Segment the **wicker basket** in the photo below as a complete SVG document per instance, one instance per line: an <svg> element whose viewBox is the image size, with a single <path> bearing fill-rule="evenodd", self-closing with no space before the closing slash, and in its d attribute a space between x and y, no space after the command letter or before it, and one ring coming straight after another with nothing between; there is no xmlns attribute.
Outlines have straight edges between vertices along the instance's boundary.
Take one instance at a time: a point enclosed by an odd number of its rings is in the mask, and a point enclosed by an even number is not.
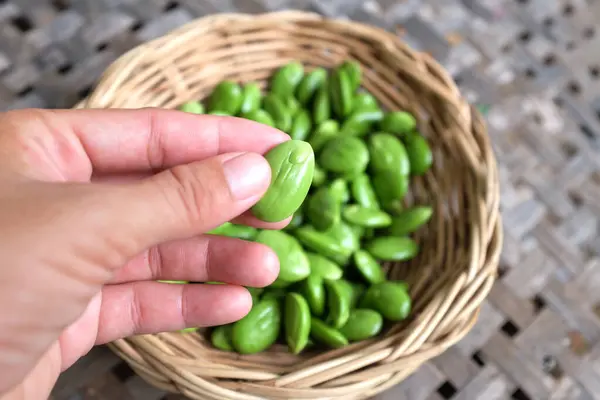
<svg viewBox="0 0 600 400"><path fill-rule="evenodd" d="M499 191L496 164L481 116L464 100L447 72L428 55L411 50L395 34L354 22L327 20L313 13L285 12L260 15L222 14L201 19L125 54L107 70L95 90L82 106L94 108L137 108L151 106L173 108L185 101L205 97L214 85L226 78L241 82L253 80L264 81L275 69L292 60L299 60L309 67L335 65L348 57L359 61L364 67L364 87L374 94L387 109L405 109L419 116L419 128L432 144L435 160L433 169L425 176L412 182L410 202L435 204L434 218L417 238L422 247L421 255L409 263L386 265L389 276L409 281L414 305L412 319L395 326L380 337L336 350L292 355L282 346L275 346L266 353L245 356L214 350L201 332L187 334L169 333L128 338L111 344L111 348L143 378L155 386L197 399L359 399L368 398L402 381L422 364L460 340L474 324L481 304L494 282L502 239L499 211Z"/></svg>

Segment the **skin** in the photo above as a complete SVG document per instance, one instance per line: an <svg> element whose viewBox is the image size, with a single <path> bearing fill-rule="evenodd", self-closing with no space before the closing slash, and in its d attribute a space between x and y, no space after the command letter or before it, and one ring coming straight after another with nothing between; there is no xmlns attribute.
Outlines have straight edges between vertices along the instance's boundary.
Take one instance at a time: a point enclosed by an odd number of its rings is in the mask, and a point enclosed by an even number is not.
<svg viewBox="0 0 600 400"><path fill-rule="evenodd" d="M180 330L184 328L225 324L242 318L251 308L251 296L243 286L266 286L275 280L280 267L276 255L266 246L237 239L202 234L229 220L258 227L280 229L290 221L265 225L247 212L262 197L270 182L270 167L262 155L290 137L278 130L246 120L153 109L52 111L31 109L0 114L0 292L0 396L2 400L47 398L60 373L95 346L131 335ZM159 280L222 281L228 285L177 285L155 282Z"/></svg>

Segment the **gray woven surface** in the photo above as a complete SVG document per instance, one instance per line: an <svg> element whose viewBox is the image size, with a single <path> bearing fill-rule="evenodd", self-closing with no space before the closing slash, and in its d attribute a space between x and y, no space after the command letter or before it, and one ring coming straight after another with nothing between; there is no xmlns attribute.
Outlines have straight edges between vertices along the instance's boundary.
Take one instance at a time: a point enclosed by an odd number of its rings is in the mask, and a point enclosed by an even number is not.
<svg viewBox="0 0 600 400"><path fill-rule="evenodd" d="M346 17L395 30L415 47L430 52L451 71L472 103L488 109L489 128L502 169L502 205L506 235L501 265L502 275L486 303L477 326L462 342L378 399L440 400L549 399L600 399L600 320L596 312L600 307L600 239L597 232L600 213L600 31L600 0L395 0L211 0L0 0L0 109L31 107L68 107L87 94L102 70L125 50L191 20L210 13L228 11L259 12L290 7L314 10L333 17ZM56 399L160 399L166 394L146 386L104 348L97 348L61 378L54 395Z"/></svg>

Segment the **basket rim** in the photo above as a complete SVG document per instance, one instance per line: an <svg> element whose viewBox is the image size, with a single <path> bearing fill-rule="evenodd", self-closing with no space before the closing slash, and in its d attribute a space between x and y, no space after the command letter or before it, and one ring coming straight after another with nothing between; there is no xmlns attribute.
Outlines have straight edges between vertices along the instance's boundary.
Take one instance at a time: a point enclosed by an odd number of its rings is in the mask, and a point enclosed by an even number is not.
<svg viewBox="0 0 600 400"><path fill-rule="evenodd" d="M126 81L131 71L127 64L134 64L146 56L149 49L154 50L191 32L195 29L203 27L214 29L219 28L231 21L253 23L259 19L264 22L275 21L280 24L296 24L304 22L324 23L333 27L340 27L351 30L356 29L362 29L375 32L380 35L387 35L391 33L382 28L355 21L336 18L332 18L308 11L283 10L257 14L237 13L221 13L198 18L172 30L163 35L140 44L124 53L110 64L101 75L94 89L87 98L81 101L81 107L85 107L90 103L96 103L103 104L102 97L107 97L113 92L103 93L97 90L108 80L112 80L113 85ZM443 99L451 103L456 102L456 98L464 99L450 74L428 53L415 50L410 47L399 37L393 36L393 44L400 47L407 58L412 59L420 58L427 62L428 67L434 67L436 73L443 83L432 81L428 82L430 89ZM419 74L415 72L412 77L419 80ZM471 112L479 113L478 109Z"/></svg>
<svg viewBox="0 0 600 400"><path fill-rule="evenodd" d="M443 101L456 109L460 119L467 113L473 129L484 130L477 145L484 149L483 160L471 160L474 166L482 166L473 173L490 187L485 187L490 203L482 205L489 211L489 237L473 238L476 246L489 246L493 248L489 261L485 267L466 275L456 274L454 285L449 291L461 291L468 280L473 283L471 293L467 290L461 298L457 293L453 299L463 303L462 310L457 310L456 304L445 305L442 300L439 306L454 310L455 314L462 312L468 314L461 328L433 346L413 346L409 349L392 348L384 359L397 357L395 362L404 361L410 365L394 374L386 382L398 381L412 373L422 363L440 354L463 338L471 329L477 320L482 302L490 291L496 276L496 271L503 240L503 231L499 208L499 182L496 162L487 132L479 111L469 106L447 71L429 55L409 48L401 39L380 28L353 21L329 18L312 12L300 11L277 11L260 14L226 13L207 16L190 22L162 36L141 44L123 54L106 69L89 97L77 104L76 108L103 107L139 65L153 53L185 36L199 30L209 31L239 21L255 24L295 24L307 22L345 29L356 29L384 35L390 38L382 47L398 46L397 51L403 54L403 58L424 68L416 68L412 75L416 77L427 68L431 67L439 81L428 81L428 88ZM197 378L173 362L180 352L166 345L154 348L158 340L178 333L165 333L118 340L108 345L114 352L130 364L138 374L155 385L167 390L198 395L202 393L212 399L223 392L214 388L210 382ZM303 388L294 389L294 396L310 398L309 394L325 397L338 398L363 390L358 383L346 382L341 377L340 386L319 389ZM287 384L297 378L293 372L270 382L283 393ZM245 399L264 398L247 395L238 397L240 385L219 388L236 398ZM384 338L379 338L367 348L378 349L378 343ZM435 322L436 316L427 314L424 319ZM385 387L385 381L373 385L377 388ZM359 346L355 353L367 351ZM369 387L370 393L374 394L378 391ZM381 368L380 376L388 370ZM375 382L376 378L370 377L368 381ZM341 359L347 353L341 352ZM343 386L347 391L340 391ZM194 384L187 385L188 380Z"/></svg>

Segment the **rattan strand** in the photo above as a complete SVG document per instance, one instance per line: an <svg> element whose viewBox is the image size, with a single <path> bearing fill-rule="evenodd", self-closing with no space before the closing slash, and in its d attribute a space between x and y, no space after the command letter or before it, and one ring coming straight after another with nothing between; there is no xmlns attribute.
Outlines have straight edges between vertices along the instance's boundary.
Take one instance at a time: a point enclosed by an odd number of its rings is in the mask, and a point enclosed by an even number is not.
<svg viewBox="0 0 600 400"><path fill-rule="evenodd" d="M310 352L297 356L290 355L281 344L262 354L243 356L214 350L201 332L184 335L172 333L134 337L112 343L111 348L141 376L153 385L197 399L359 399L368 398L402 381L421 365L461 339L471 328L476 320L480 305L490 290L495 277L502 242L497 167L482 118L461 96L449 75L429 55L411 50L395 35L376 28L352 22L328 20L314 14L299 12L282 12L253 16L238 14L222 14L201 19L127 53L108 68L93 93L81 106L93 108L129 108L152 107L173 108L188 100L205 98L216 83L224 79L265 82L275 69L292 60L301 60L309 69L319 66L330 67L349 57L360 62L364 70L364 87L376 96L386 109L404 109L419 115L419 129L432 143L435 159L433 171L413 182L408 203L426 203L435 205L434 219L416 237L422 247L421 254L412 262L385 265L388 276L409 281L414 302L413 316L409 321L395 326L378 338L332 351Z"/></svg>

